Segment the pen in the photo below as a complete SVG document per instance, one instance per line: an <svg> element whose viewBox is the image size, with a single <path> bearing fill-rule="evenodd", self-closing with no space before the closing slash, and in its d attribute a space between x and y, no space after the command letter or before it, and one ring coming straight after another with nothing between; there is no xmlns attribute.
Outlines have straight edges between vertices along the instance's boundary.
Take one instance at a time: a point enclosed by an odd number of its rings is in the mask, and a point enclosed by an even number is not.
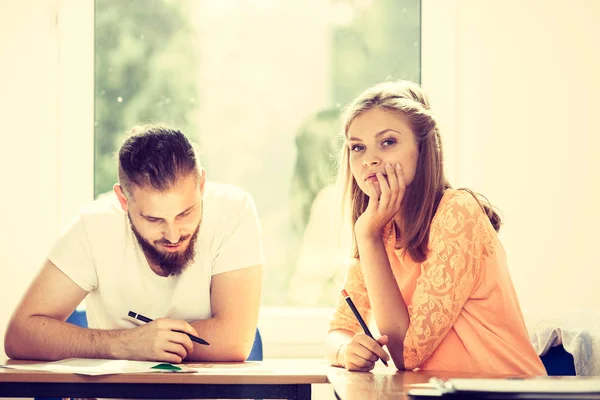
<svg viewBox="0 0 600 400"><path fill-rule="evenodd" d="M146 323L152 322L153 320L138 313L132 312L134 311L129 311L127 316L137 319ZM182 331L177 331L176 329L176 332L183 333L185 334L194 342L205 345L209 345L210 344L206 341L200 338Z"/></svg>
<svg viewBox="0 0 600 400"><path fill-rule="evenodd" d="M342 293L345 298L346 301L349 306L366 334L371 338L375 340L367 325L365 323L363 319L349 296L349 295L345 289L342 289ZM382 362L387 368L388 364L385 360L381 359Z"/></svg>

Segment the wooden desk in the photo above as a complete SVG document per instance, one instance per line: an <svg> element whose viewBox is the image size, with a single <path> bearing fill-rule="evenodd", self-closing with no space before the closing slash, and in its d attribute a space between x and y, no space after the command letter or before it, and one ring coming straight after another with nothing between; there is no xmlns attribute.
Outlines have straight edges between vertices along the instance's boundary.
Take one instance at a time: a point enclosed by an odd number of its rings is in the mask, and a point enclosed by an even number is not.
<svg viewBox="0 0 600 400"><path fill-rule="evenodd" d="M311 384L327 383L328 365L322 360L299 360L268 360L261 362L262 368L251 373L237 372L233 367L231 372L171 373L144 373L89 376L66 373L59 373L40 371L29 371L0 368L0 397L63 397L146 398L178 398L203 399L214 398L248 398L311 400ZM26 363L28 362L11 360L10 363Z"/></svg>
<svg viewBox="0 0 600 400"><path fill-rule="evenodd" d="M482 374L475 375L471 373L449 372L420 371L416 372L410 371L399 371L392 367L377 366L373 371L368 373L356 372L349 372L343 369L331 367L328 372L328 380L332 384L336 397L341 400L367 400L372 399L383 400L392 399L396 400L401 399L409 399L406 393L415 384L427 383L431 377L435 377L443 379L458 378L500 378L505 376Z"/></svg>
<svg viewBox="0 0 600 400"><path fill-rule="evenodd" d="M455 378L505 378L512 375L500 375L429 371L403 371L377 366L372 373L348 372L344 369L330 367L328 374L328 381L332 384L337 400L366 400L375 399L379 400L398 399L409 399L407 391L413 388L415 384L427 383L432 376L445 380ZM595 393L583 394L574 394L554 393L556 394L539 395L532 398L561 399L600 400L600 394ZM587 379L597 380L597 377L552 376L550 377L541 377L536 379L565 380L575 380L582 382ZM524 393L520 394L499 394L494 398L527 399L531 400L532 396ZM473 395L459 398L475 399L482 396Z"/></svg>

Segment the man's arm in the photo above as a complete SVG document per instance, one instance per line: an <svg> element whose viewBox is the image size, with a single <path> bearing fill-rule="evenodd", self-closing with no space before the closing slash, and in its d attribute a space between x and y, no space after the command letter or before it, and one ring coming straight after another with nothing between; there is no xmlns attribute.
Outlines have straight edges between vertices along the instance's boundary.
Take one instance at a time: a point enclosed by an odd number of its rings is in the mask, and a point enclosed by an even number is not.
<svg viewBox="0 0 600 400"><path fill-rule="evenodd" d="M184 321L162 319L133 329L117 330L100 330L83 328L64 322L88 293L81 288L51 262L47 260L29 288L11 318L5 336L5 352L11 358L45 360L57 360L74 357L89 358L108 358L180 362L194 348L188 336L173 330L178 330L197 335L196 331Z"/></svg>
<svg viewBox="0 0 600 400"><path fill-rule="evenodd" d="M210 346L194 345L194 351L187 357L186 361L245 361L251 351L256 329L261 298L263 265L249 267L214 275L211 284L211 298L212 318L191 323L201 337L209 342Z"/></svg>

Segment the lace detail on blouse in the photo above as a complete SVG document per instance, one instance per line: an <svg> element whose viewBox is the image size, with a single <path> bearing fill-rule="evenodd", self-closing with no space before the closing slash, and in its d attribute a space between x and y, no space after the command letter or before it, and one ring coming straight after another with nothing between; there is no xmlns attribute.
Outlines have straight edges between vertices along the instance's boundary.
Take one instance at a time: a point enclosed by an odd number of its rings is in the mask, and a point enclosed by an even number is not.
<svg viewBox="0 0 600 400"><path fill-rule="evenodd" d="M474 289L483 259L493 252L494 231L487 216L473 197L465 192L458 192L445 205L441 205L433 221L430 234L428 258L420 265L421 273L418 279L409 311L410 321L404 344L404 360L406 370L417 368L431 355L452 327L464 305Z"/></svg>

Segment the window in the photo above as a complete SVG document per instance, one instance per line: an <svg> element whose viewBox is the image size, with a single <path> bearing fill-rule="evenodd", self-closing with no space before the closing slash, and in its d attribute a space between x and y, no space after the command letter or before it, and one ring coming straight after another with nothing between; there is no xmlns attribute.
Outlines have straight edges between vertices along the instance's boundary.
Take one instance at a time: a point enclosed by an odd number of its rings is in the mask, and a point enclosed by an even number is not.
<svg viewBox="0 0 600 400"><path fill-rule="evenodd" d="M390 78L420 81L420 0L320 0L302 1L272 0L128 0L95 0L95 136L94 191L96 196L111 190L116 178L115 152L131 127L141 122L160 121L182 130L199 146L201 164L206 168L208 179L233 184L251 193L256 203L262 227L266 264L263 307L333 307L344 274L344 252L338 248L339 238L334 232L335 199L337 195L332 185L335 174L335 156L339 147L340 111L352 98L369 85Z"/></svg>

